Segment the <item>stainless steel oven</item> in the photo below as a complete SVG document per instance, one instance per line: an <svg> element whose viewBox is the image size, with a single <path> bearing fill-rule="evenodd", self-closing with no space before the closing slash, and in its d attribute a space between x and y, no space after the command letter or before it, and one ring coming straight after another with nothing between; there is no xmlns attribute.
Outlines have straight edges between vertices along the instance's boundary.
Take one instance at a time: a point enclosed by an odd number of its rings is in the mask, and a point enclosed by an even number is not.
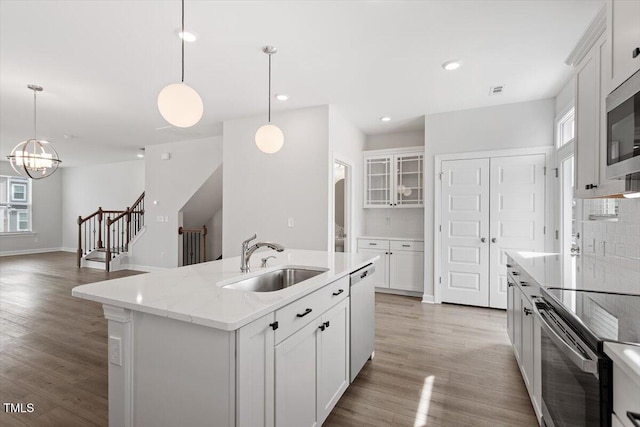
<svg viewBox="0 0 640 427"><path fill-rule="evenodd" d="M587 340L583 340L562 318L555 309L540 298L536 303L536 314L541 326L541 357L542 403L543 420L547 427L588 427L611 426L611 362L608 358L599 356Z"/></svg>
<svg viewBox="0 0 640 427"><path fill-rule="evenodd" d="M640 71L638 71L610 94L606 99L607 119L607 158L606 175L608 179L615 178L623 179L628 174L640 172Z"/></svg>

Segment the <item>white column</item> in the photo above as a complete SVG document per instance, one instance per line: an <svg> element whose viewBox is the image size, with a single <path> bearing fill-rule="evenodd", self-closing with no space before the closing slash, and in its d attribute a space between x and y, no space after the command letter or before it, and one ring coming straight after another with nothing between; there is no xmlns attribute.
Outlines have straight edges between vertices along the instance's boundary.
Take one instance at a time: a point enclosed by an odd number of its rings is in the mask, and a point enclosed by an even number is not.
<svg viewBox="0 0 640 427"><path fill-rule="evenodd" d="M133 427L133 341L132 314L131 310L106 305L102 305L105 317L108 321L108 356L109 376L108 380L109 394L109 427Z"/></svg>

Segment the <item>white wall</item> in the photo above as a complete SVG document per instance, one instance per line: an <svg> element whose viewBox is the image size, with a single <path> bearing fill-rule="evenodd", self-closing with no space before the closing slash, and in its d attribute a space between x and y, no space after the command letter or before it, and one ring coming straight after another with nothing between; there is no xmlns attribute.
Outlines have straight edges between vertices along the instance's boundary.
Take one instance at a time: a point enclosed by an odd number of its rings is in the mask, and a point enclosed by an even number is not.
<svg viewBox="0 0 640 427"><path fill-rule="evenodd" d="M85 217L94 212L100 207L106 210L123 210L133 204L144 190L144 161L136 159L136 161L63 168L62 173L62 245L65 250L75 251L77 247L78 230L77 221L78 216Z"/></svg>
<svg viewBox="0 0 640 427"><path fill-rule="evenodd" d="M328 135L329 109L327 105L272 114L272 122L281 128L284 134L284 147L276 154L266 154L258 150L254 141L255 132L265 121L265 115L227 121L223 124L224 156L223 195L223 257L239 256L242 241L257 232L259 241L276 241L288 248L322 250L327 250L328 228ZM294 228L287 227L288 218L294 218Z"/></svg>
<svg viewBox="0 0 640 427"><path fill-rule="evenodd" d="M425 207L424 233L425 237L425 296L433 295L434 211L434 186L437 181L434 172L434 158L436 154L471 152L475 151L547 146L553 145L555 105L554 98L534 101L430 115L425 117Z"/></svg>
<svg viewBox="0 0 640 427"><path fill-rule="evenodd" d="M558 93L555 98L555 114L558 115L560 114L571 105L573 105L575 101L575 91L576 87L575 76L572 76L567 82L563 88Z"/></svg>
<svg viewBox="0 0 640 427"><path fill-rule="evenodd" d="M178 214L185 204L220 165L222 158L222 137L211 137L201 139L149 146L145 147L145 232L133 247L129 263L135 266L160 267L170 268L178 266L179 239L178 230L180 223ZM161 153L170 153L170 160L161 160Z"/></svg>
<svg viewBox="0 0 640 427"><path fill-rule="evenodd" d="M222 221L223 217L223 209L221 208L216 212L207 225L208 229L212 232L208 235L207 246L212 250L208 250L208 254L207 256L208 260L215 260L222 255L222 245L223 225Z"/></svg>
<svg viewBox="0 0 640 427"><path fill-rule="evenodd" d="M377 237L390 237L423 238L424 234L424 208L401 209L385 208L364 209L364 231L362 235ZM411 131L367 136L365 145L367 150L373 150L412 147L423 147L425 143L425 136L424 131Z"/></svg>
<svg viewBox="0 0 640 427"><path fill-rule="evenodd" d="M350 242L350 252L357 252L356 237L362 234L365 228L364 221L364 212L362 200L363 188L363 164L362 155L366 142L366 137L362 132L345 119L341 112L334 106L329 106L329 150L330 159L328 167L329 174L333 172L333 157L345 160L352 165L351 178L352 182L351 211L352 230L348 230L348 238ZM334 236L334 215L331 202L329 205L329 233ZM335 200L333 180L329 179L330 200ZM328 241L328 247L332 248L333 242Z"/></svg>
<svg viewBox="0 0 640 427"><path fill-rule="evenodd" d="M3 235L0 240L0 255L40 252L50 250L59 250L62 242L61 220L62 216L62 169L58 169L52 176L39 180L32 180L32 229L34 233L19 235ZM7 161L0 161L0 175L18 176Z"/></svg>
<svg viewBox="0 0 640 427"><path fill-rule="evenodd" d="M424 146L424 131L412 131L408 132L400 132L372 135L367 135L365 147L366 150L372 150L420 146Z"/></svg>

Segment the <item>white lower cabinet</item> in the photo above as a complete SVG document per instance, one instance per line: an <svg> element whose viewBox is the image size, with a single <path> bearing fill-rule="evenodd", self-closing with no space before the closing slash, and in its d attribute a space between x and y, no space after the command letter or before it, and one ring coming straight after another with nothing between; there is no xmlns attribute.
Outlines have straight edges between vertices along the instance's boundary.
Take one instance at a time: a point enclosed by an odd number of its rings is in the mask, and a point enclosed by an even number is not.
<svg viewBox="0 0 640 427"><path fill-rule="evenodd" d="M327 417L349 385L349 278L345 277L241 328L236 335L237 355L236 384L236 425L240 427L305 427L320 426Z"/></svg>
<svg viewBox="0 0 640 427"><path fill-rule="evenodd" d="M375 278L375 288L380 289L406 291L412 295L424 292L424 246L423 241L374 239L358 238L358 252L381 256L375 263L376 271Z"/></svg>
<svg viewBox="0 0 640 427"><path fill-rule="evenodd" d="M275 350L276 359L275 370L276 386L275 391L275 419L278 426L289 426L312 427L317 425L316 409L317 377L316 373L318 346L317 332L320 322L320 318L318 321L312 322L277 346Z"/></svg>
<svg viewBox="0 0 640 427"><path fill-rule="evenodd" d="M321 425L327 417L349 384L348 355L348 320L349 310L348 299L340 303L275 347L275 417L277 426L306 427Z"/></svg>
<svg viewBox="0 0 640 427"><path fill-rule="evenodd" d="M530 279L522 276L520 269L509 258L508 262L507 307L507 331L513 347L515 356L534 409L539 421L542 415L541 376L541 357L540 326L534 314L534 309L531 297L538 286L530 283Z"/></svg>

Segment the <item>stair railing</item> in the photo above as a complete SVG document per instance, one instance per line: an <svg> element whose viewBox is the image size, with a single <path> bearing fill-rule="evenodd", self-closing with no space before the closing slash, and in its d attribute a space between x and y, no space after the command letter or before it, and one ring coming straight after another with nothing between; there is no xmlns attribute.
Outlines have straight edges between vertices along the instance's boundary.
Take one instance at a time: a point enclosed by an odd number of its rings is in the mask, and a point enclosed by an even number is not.
<svg viewBox="0 0 640 427"><path fill-rule="evenodd" d="M129 244L144 226L144 199L145 193L143 192L130 208L123 211L99 209L85 218L78 216L78 238L77 265L80 269L82 257L96 250L102 250L106 253L105 266L106 272L110 271L110 262L116 255L128 250Z"/></svg>
<svg viewBox="0 0 640 427"><path fill-rule="evenodd" d="M182 250L183 266L206 262L206 243L207 227L205 225L200 229L190 229L179 227L178 232L182 237Z"/></svg>

